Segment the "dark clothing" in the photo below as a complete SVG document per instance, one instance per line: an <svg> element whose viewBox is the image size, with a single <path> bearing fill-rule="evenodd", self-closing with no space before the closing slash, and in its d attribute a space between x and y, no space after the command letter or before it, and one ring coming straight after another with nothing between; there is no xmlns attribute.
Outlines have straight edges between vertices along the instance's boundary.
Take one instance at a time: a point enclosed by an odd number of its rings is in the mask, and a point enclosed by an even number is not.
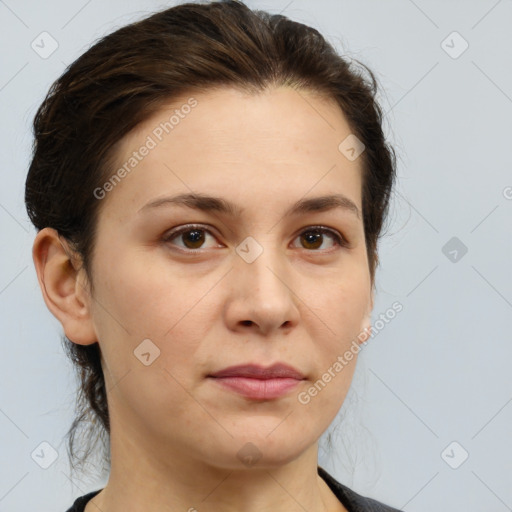
<svg viewBox="0 0 512 512"><path fill-rule="evenodd" d="M349 512L402 512L397 509L390 507L372 499L361 496L336 480L322 468L318 465L318 473L326 483L339 500ZM99 493L103 489L99 489L77 498L72 507L66 512L83 512L88 501Z"/></svg>
<svg viewBox="0 0 512 512"><path fill-rule="evenodd" d="M94 491L80 497L76 499L71 508L69 508L67 512L84 512L85 507L88 501L99 493L102 489L101 489Z"/></svg>
<svg viewBox="0 0 512 512"><path fill-rule="evenodd" d="M339 500L349 512L403 512L399 510L386 505L373 499L362 496L340 483L322 468L318 466L318 473L324 480Z"/></svg>

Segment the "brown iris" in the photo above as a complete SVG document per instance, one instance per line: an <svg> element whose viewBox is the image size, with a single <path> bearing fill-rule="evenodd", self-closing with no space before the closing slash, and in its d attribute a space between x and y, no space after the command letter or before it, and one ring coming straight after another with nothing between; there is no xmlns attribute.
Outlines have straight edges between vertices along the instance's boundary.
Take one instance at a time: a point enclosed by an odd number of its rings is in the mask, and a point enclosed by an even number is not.
<svg viewBox="0 0 512 512"><path fill-rule="evenodd" d="M204 230L196 229L192 229L194 230L189 230L181 234L184 243L187 248L192 249L199 248L204 242L205 237Z"/></svg>
<svg viewBox="0 0 512 512"><path fill-rule="evenodd" d="M321 231L317 231L309 230L311 231L306 231L301 234L301 241L305 240L309 244L313 244L313 246L307 247L305 248L311 248L315 249L321 246L323 239L322 241L323 234Z"/></svg>

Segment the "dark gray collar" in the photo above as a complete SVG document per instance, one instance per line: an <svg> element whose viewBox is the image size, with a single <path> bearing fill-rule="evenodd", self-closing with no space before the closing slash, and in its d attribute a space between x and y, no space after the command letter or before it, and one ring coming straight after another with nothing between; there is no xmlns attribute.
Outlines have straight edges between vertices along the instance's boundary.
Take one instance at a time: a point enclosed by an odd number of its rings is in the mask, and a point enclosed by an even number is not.
<svg viewBox="0 0 512 512"><path fill-rule="evenodd" d="M388 506L373 499L364 497L334 479L329 473L319 466L318 467L318 473L327 484L339 500L349 512L403 512Z"/></svg>

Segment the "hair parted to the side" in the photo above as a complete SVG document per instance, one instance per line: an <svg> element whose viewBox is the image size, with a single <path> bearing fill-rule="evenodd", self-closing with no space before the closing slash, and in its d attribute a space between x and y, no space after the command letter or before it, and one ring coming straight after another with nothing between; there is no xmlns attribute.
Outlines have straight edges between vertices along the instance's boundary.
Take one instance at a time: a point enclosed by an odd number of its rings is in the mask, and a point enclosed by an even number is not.
<svg viewBox="0 0 512 512"><path fill-rule="evenodd" d="M382 128L383 114L376 100L378 84L373 72L359 61L343 59L317 30L283 16L252 9L235 0L223 0L210 3L183 3L121 28L101 39L69 66L53 84L35 116L33 154L26 181L25 201L28 214L36 229L54 228L79 256L94 295L94 278L91 268L97 222L101 204L92 191L103 185L114 172L112 147L130 131L176 97L223 86L235 87L250 93L257 93L274 86L287 85L296 89L316 92L335 101L343 112L353 132L366 146L361 156L363 171L362 205L364 228L372 287L378 262L377 246L387 214L396 172L395 152L385 139ZM109 412L98 343L85 346L74 343L64 336L62 342L80 381L77 399L77 415L67 434L70 460L73 469L86 463L94 440L102 439L106 448L110 437ZM77 436L80 426L89 434L83 453ZM103 461L110 465L110 451L105 449ZM354 62L361 66L362 74L354 68Z"/></svg>

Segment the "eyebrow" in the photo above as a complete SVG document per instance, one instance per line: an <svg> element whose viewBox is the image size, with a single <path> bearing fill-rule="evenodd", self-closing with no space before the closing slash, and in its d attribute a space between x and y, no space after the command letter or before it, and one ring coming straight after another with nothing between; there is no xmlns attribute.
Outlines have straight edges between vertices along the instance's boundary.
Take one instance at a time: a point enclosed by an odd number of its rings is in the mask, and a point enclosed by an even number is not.
<svg viewBox="0 0 512 512"><path fill-rule="evenodd" d="M213 211L234 217L241 216L245 209L222 198L196 193L185 193L178 195L160 198L152 201L148 203L139 209L138 213L163 206L178 205L207 212ZM332 194L306 199L302 199L293 204L285 213L285 216L289 216L306 213L323 212L338 208L342 209L353 214L359 219L361 219L361 215L358 207L352 200L342 194Z"/></svg>

